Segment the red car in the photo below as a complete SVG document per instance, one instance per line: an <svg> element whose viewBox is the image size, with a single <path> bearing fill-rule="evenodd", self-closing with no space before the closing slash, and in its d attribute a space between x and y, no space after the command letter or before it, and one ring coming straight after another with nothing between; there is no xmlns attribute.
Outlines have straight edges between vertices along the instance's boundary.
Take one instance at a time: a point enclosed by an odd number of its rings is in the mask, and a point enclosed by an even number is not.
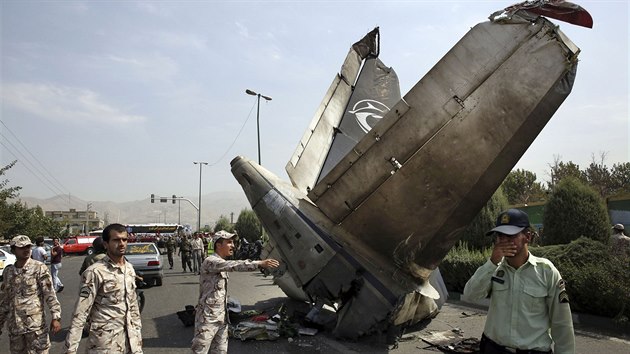
<svg viewBox="0 0 630 354"><path fill-rule="evenodd" d="M92 242L99 236L75 236L66 238L62 246L64 254L75 254L86 253L89 255L93 253Z"/></svg>

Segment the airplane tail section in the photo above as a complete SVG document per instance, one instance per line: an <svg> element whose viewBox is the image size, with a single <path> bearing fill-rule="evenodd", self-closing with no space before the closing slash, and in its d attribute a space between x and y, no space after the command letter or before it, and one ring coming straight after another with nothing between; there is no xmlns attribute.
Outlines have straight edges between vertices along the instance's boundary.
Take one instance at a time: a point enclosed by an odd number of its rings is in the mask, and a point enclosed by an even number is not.
<svg viewBox="0 0 630 354"><path fill-rule="evenodd" d="M425 280L456 241L459 233L475 216L523 154L570 92L576 72L578 48L549 20L540 17L533 23L526 21L505 23L485 22L474 27L390 111L307 195L339 227L358 236L371 248L392 256L401 268Z"/></svg>
<svg viewBox="0 0 630 354"><path fill-rule="evenodd" d="M398 78L393 69L386 66L378 59L379 51L379 29L376 28L352 46L339 73L335 78L319 107L312 121L289 162L286 166L286 170L294 186L305 193L311 190L318 180L327 174L389 110L391 106L400 100L400 92Z"/></svg>

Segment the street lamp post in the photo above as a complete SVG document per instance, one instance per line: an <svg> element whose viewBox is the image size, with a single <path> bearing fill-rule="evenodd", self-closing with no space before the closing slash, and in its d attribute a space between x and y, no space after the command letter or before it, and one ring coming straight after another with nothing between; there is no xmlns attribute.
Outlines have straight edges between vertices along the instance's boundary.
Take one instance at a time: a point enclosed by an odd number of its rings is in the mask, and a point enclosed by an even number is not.
<svg viewBox="0 0 630 354"><path fill-rule="evenodd" d="M200 228L201 222L201 196L202 178L201 180L202 172L202 166L204 165L208 165L208 163L207 162L199 161L195 161L192 163L196 165L199 164L199 185L198 206L198 224L197 222L198 227L197 230L200 231L201 227Z"/></svg>
<svg viewBox="0 0 630 354"><path fill-rule="evenodd" d="M260 99L261 97L267 101L271 101L272 99L271 97L265 96L261 94L248 89L246 89L246 93L249 95L257 96L257 130L258 152L258 164L261 165L260 135L259 120Z"/></svg>

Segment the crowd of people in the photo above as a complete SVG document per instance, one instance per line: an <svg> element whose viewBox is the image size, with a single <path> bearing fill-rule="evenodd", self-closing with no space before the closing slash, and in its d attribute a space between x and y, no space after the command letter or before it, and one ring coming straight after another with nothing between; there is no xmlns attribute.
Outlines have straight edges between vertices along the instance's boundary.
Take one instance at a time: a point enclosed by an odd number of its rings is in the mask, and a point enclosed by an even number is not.
<svg viewBox="0 0 630 354"><path fill-rule="evenodd" d="M81 270L81 284L73 314L64 345L65 353L77 353L85 324L89 321L88 332L88 352L125 353L142 353L142 323L135 289L136 274L132 266L124 257L129 235L124 225L112 224L104 228L102 238L98 238L94 245L95 252L84 260ZM55 261L55 257L61 256L61 252L53 246L51 265L53 276L44 262L35 259L36 248L32 251L31 237L20 235L13 238L10 243L11 250L16 256L15 264L7 267L4 272L4 280L0 288L0 334L6 322L9 330L9 352L14 353L48 353L50 346L49 332L58 333L61 329L61 307L56 294L64 288L57 275L61 263ZM227 315L227 271L251 271L261 268L274 268L280 264L276 259L254 260L227 260L234 252L234 234L218 231L211 240L215 252L207 257L201 252L191 252L201 249L184 235L178 249L196 255L194 268L188 263L189 269L200 274L200 291L195 320L195 335L191 347L194 353L205 353L212 348L212 353L227 353L227 329L229 321ZM48 327L45 322L44 301L50 311L52 319ZM166 248L172 250L169 259L172 268L172 253L177 246L174 237ZM203 241L197 235L195 243Z"/></svg>
<svg viewBox="0 0 630 354"><path fill-rule="evenodd" d="M565 281L551 261L531 254L527 248L536 235L525 212L517 209L510 209L498 215L495 227L486 233L495 237L491 255L486 263L478 268L465 287L462 300L476 300L490 298L488 314L480 344L480 351L485 354L508 353L575 353L575 340L572 319ZM65 353L77 353L85 324L88 323L88 352L129 353L142 353L142 322L135 289L137 277L132 265L124 258L129 237L124 224L110 224L103 231L103 235L93 242L95 253L85 258L80 271L81 284L65 343ZM16 255L16 263L4 269L4 280L0 288L0 334L6 322L9 336L9 349L11 353L47 353L50 346L49 332L58 333L61 329L61 307L56 295L65 288L59 277L62 252L58 239L53 239L54 245L51 251L51 272L46 265L47 255L42 246L43 240L37 239L35 248L27 235L18 235L10 241L11 252ZM199 275L200 290L195 315L195 328L191 348L193 353L227 353L228 339L227 283L230 271L252 271L260 268L275 268L280 265L276 259L252 260L229 260L235 253L235 234L219 231L208 240L198 234L190 237L184 235L167 237L164 241L170 268L173 269L173 255L177 250L182 260L182 268ZM624 233L624 225L618 224L613 227L612 243L617 247L628 247L630 240ZM51 320L48 326L45 322L44 303L50 312ZM208 255L208 248L214 251Z"/></svg>

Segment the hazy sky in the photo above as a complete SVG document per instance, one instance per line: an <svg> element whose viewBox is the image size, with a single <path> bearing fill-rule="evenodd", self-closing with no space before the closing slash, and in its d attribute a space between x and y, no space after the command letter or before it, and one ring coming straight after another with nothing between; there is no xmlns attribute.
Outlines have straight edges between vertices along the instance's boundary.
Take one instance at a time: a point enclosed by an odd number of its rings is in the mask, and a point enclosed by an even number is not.
<svg viewBox="0 0 630 354"><path fill-rule="evenodd" d="M485 21L490 14L514 3L510 1L90 1L0 1L1 47L1 83L0 166L18 158L19 163L6 174L11 184L23 186L22 196L48 198L58 194L71 194L84 200L121 202L148 198L149 194L197 196L200 170L192 161L210 162L203 169L203 192L241 189L230 173L229 161L238 154L257 160L255 97L244 94L247 88L274 98L270 103L261 102L260 115L262 165L288 180L284 168L351 45L376 26L381 28L381 59L398 72L403 96L474 24ZM547 180L548 165L558 156L586 168L594 154L607 153L607 165L629 161L628 1L578 1L594 18L593 30L553 20L582 51L574 90L516 167L534 171L540 180Z"/></svg>

